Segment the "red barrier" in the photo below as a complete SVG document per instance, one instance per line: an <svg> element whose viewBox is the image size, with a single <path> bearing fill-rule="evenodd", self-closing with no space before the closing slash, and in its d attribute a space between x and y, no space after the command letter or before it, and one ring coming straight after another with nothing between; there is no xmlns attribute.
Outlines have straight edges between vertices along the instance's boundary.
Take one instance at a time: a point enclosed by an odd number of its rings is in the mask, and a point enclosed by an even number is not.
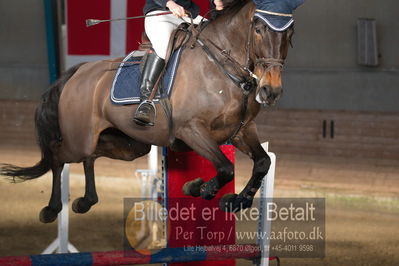
<svg viewBox="0 0 399 266"><path fill-rule="evenodd" d="M219 201L221 197L227 193L234 193L234 180L221 189L215 198L209 201L201 198L194 198L183 194L182 189L183 185L188 181L201 177L204 181L208 181L216 175L216 171L212 163L194 152L174 152L167 149L165 168L165 177L167 185L166 190L167 194L166 199L166 203L169 211L172 207L195 206L197 211L192 215L188 221L179 220L175 221L169 220L167 226L168 231L167 242L169 248L193 246L228 245L235 244L235 220L225 218L227 214L219 209ZM236 265L234 260L217 262L195 262L184 265L199 266L210 265L214 266L221 265ZM229 160L234 164L234 146L230 145L223 145L220 148ZM201 217L201 212L205 207L216 211L209 221ZM207 232L214 233L219 236L224 235L223 239L219 239L218 237L210 238L203 234ZM176 265L182 265L184 264L173 264Z"/></svg>

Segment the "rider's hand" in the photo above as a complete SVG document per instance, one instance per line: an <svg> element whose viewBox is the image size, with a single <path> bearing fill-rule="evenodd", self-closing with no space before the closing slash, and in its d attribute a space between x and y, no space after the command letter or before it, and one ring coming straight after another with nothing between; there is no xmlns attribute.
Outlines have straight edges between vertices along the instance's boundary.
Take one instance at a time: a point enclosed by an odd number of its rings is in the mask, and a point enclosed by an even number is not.
<svg viewBox="0 0 399 266"><path fill-rule="evenodd" d="M166 4L166 6L173 14L174 15L178 17L182 17L185 16L185 9L181 6L177 4L173 1L168 1Z"/></svg>
<svg viewBox="0 0 399 266"><path fill-rule="evenodd" d="M223 2L222 0L214 0L214 3L216 7L216 10L221 11L219 10L223 10L224 7Z"/></svg>

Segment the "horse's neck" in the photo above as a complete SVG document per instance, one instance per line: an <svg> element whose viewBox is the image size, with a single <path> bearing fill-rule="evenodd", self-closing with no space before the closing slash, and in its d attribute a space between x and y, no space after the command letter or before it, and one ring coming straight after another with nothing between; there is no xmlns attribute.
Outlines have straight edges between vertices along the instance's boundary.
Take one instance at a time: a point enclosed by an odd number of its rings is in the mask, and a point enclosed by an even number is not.
<svg viewBox="0 0 399 266"><path fill-rule="evenodd" d="M240 62L244 63L245 57L246 41L247 43L248 32L250 28L251 18L252 20L251 14L253 14L254 5L252 1L249 1L232 17L225 15L219 18L210 25L209 30L207 34L211 40L215 42L220 47L230 52L232 56L236 58Z"/></svg>

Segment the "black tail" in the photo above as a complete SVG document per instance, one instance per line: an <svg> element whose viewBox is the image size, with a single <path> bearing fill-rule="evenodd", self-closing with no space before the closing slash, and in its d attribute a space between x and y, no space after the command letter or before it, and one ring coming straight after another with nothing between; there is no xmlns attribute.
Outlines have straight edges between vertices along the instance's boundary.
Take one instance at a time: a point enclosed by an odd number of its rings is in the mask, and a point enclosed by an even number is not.
<svg viewBox="0 0 399 266"><path fill-rule="evenodd" d="M0 175L12 177L15 182L15 178L23 180L28 180L40 177L49 171L53 164L53 150L52 148L59 144L62 138L58 121L58 107L60 95L65 84L74 74L82 64L70 68L67 72L66 72L54 83L50 87L41 97L41 102L37 108L35 114L35 125L37 137L37 141L40 147L42 156L41 160L35 165L31 167L20 167L4 163L0 169Z"/></svg>

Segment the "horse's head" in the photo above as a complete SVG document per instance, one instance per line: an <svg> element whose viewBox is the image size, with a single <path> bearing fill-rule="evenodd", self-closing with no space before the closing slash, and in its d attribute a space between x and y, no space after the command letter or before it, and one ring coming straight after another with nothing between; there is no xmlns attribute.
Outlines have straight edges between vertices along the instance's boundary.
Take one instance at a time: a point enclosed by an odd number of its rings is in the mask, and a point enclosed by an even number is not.
<svg viewBox="0 0 399 266"><path fill-rule="evenodd" d="M293 21L292 14L293 10L303 3L303 0L254 0L257 8L254 15L251 30L254 67L254 72L258 79L258 84L256 94L256 100L260 103L265 103L269 105L275 104L282 94L282 67L287 56L288 50L294 30L293 29Z"/></svg>
<svg viewBox="0 0 399 266"><path fill-rule="evenodd" d="M258 79L258 83L256 95L257 101L261 103L266 103L269 105L273 105L280 97L282 93L282 76L281 74L283 65L288 53L288 49L293 32L293 28L291 27L282 32L276 31L273 30L259 19L255 19L253 30L253 43L255 67L254 72Z"/></svg>

